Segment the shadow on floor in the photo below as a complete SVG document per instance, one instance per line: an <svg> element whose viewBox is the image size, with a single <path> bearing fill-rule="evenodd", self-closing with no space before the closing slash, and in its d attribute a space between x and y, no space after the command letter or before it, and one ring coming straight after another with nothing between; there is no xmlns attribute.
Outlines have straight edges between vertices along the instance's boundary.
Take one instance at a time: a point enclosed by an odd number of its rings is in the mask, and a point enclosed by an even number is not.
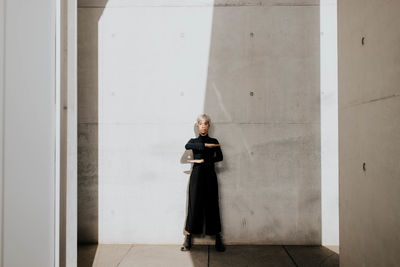
<svg viewBox="0 0 400 267"><path fill-rule="evenodd" d="M227 245L227 250L221 253L214 250L214 245L194 245L191 251L184 252L180 251L180 245L150 245L116 244L101 244L97 245L78 245L78 267L106 267L115 266L122 267L126 266L155 267L159 266L190 267L227 266L232 267L241 266L270 266L283 267L287 266L310 267L335 267L339 266L339 255L335 252L323 246L266 245Z"/></svg>
<svg viewBox="0 0 400 267"><path fill-rule="evenodd" d="M78 244L78 264L77 262L78 267L92 266L96 255L97 247L98 249L98 244Z"/></svg>

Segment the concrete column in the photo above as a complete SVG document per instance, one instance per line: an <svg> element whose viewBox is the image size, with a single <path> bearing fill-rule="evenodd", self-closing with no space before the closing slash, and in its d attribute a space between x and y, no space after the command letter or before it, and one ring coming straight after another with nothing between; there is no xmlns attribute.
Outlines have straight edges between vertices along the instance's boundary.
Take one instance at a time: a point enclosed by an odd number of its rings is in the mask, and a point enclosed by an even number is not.
<svg viewBox="0 0 400 267"><path fill-rule="evenodd" d="M61 97L60 148L60 210L60 267L65 266L72 267L77 265L77 4L76 0L61 0L61 40L60 44L61 48Z"/></svg>
<svg viewBox="0 0 400 267"><path fill-rule="evenodd" d="M58 170L59 152L57 148L59 143L58 129L59 101L59 88L58 75L59 71L58 44L58 2L50 0L34 0L30 1L14 0L0 0L0 29L1 80L0 89L1 100L0 104L1 176L1 253L1 266L58 266L58 222L59 174Z"/></svg>
<svg viewBox="0 0 400 267"><path fill-rule="evenodd" d="M339 244L339 218L338 189L339 185L338 180L338 125L337 102L337 14L336 10L337 4L336 0L320 0L320 29L321 39L320 46L321 56L320 60L321 100L321 212L322 234L322 244L326 246L333 246L337 247Z"/></svg>
<svg viewBox="0 0 400 267"><path fill-rule="evenodd" d="M400 37L399 25L400 1L382 1L378 0L366 1L357 0L355 1L339 1L338 8L339 94L339 137L340 217L340 266L346 267L361 266L398 266L400 261L400 233L399 229L400 221L400 102L400 53L399 49Z"/></svg>

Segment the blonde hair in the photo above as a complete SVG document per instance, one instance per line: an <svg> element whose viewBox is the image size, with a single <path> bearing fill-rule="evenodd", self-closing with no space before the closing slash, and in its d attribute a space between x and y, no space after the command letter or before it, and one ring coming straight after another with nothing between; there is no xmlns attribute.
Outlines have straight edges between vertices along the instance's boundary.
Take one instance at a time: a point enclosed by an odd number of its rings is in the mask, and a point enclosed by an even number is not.
<svg viewBox="0 0 400 267"><path fill-rule="evenodd" d="M200 115L199 115L197 119L197 123L198 123L202 120L205 120L210 126L211 121L210 116L206 114L202 114Z"/></svg>

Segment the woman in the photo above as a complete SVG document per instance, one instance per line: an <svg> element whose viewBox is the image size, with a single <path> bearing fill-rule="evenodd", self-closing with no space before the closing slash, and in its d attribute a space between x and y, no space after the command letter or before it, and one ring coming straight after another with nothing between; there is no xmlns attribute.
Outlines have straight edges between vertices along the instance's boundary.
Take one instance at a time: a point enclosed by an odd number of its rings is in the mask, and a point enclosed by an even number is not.
<svg viewBox="0 0 400 267"><path fill-rule="evenodd" d="M215 235L215 249L218 251L225 251L225 247L222 241L221 233L221 226L219 205L218 186L217 178L214 167L214 162L223 161L223 155L218 140L208 136L208 132L210 125L210 116L203 114L197 118L197 126L199 130L199 137L190 139L184 148L193 150L193 160L187 160L193 163L193 169L190 177L189 190L188 210L185 228L186 233L184 242L181 250L190 250L192 246L192 234L203 234L203 220L205 220L205 235Z"/></svg>

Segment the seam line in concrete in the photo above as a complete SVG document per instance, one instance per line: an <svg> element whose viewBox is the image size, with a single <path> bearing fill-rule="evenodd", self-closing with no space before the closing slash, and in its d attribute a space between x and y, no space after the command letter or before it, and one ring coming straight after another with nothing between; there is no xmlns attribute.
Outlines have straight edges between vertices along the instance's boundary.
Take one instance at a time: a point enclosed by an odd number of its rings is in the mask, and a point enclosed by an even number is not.
<svg viewBox="0 0 400 267"><path fill-rule="evenodd" d="M132 244L130 247L120 260L116 266L118 267L126 257L129 253L131 249L132 249L134 245Z"/></svg>
<svg viewBox="0 0 400 267"><path fill-rule="evenodd" d="M132 5L110 6L87 5L78 6L77 8L115 8L113 9L122 8L135 8L133 7L142 8L200 8L204 7L211 8L216 8L227 7L225 8L234 7L316 7L320 6L319 4L315 4L309 3L311 4L304 3L306 4L287 3L289 4L225 4L203 5L186 5L188 6L182 5Z"/></svg>
<svg viewBox="0 0 400 267"><path fill-rule="evenodd" d="M223 125L275 125L279 124L280 125L318 125L321 123L319 122L264 122L214 122L214 124ZM78 122L78 124L96 125L100 124L101 125L132 125L136 124L155 125L159 125L164 123L158 122L101 122L103 123L95 122ZM172 124L181 125L194 125L191 123L183 123L179 122L175 123L171 122L169 124L174 123Z"/></svg>
<svg viewBox="0 0 400 267"><path fill-rule="evenodd" d="M284 245L282 245L282 247L285 251L293 263L296 267L299 267L297 263L296 263L294 259L290 254Z"/></svg>
<svg viewBox="0 0 400 267"><path fill-rule="evenodd" d="M325 261L330 257L336 254L337 253L333 253L331 254L326 257L321 261L319 266L322 266Z"/></svg>
<svg viewBox="0 0 400 267"><path fill-rule="evenodd" d="M342 109L345 109L358 106L361 105L375 102L388 99L395 98L400 96L400 94L392 94L394 95L385 96L383 97L370 100L357 103L351 104L345 106L344 105Z"/></svg>

